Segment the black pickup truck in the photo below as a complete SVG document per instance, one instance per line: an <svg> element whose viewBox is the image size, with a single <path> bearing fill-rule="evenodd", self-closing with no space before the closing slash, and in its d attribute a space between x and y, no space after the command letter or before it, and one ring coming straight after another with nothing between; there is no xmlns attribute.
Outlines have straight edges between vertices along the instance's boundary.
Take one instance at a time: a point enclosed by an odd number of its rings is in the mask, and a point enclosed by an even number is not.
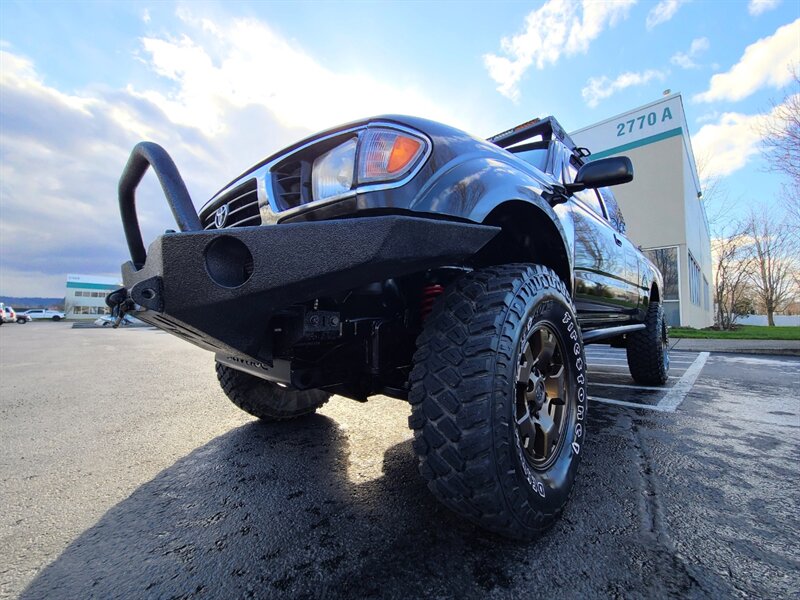
<svg viewBox="0 0 800 600"><path fill-rule="evenodd" d="M412 117L382 116L341 126L304 139L257 164L220 191L197 212L174 164L162 147L144 142L135 147L119 183L119 202L131 260L123 265L124 286L106 299L119 318L126 313L215 353L218 379L224 392L238 407L263 420L284 420L312 413L334 393L363 402L376 393L409 400L419 469L437 498L468 520L507 536L529 540L551 524L565 505L585 443L587 406L584 344L600 342L626 348L631 375L640 383L657 386L666 382L669 361L660 272L625 237L624 221L609 187L633 179L631 162L623 156L589 161L589 150L576 147L554 118L536 119L484 141L442 124ZM181 231L167 231L145 250L136 215L135 189L150 166L156 173Z"/></svg>

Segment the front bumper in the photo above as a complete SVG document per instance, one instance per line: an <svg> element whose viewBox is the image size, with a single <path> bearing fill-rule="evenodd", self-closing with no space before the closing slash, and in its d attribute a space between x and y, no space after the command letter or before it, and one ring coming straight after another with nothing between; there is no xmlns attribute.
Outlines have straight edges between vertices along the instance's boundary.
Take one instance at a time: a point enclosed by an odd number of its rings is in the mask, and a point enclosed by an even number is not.
<svg viewBox="0 0 800 600"><path fill-rule="evenodd" d="M137 305L136 317L209 350L230 361L271 361L268 343L270 318L275 312L292 305L354 289L371 283L464 261L479 250L500 231L495 227L397 215L199 231L199 220L172 161L164 162L165 152L155 145L138 145L120 182L120 208L133 259L123 265L123 280L132 301ZM133 193L149 164L156 170L181 231L157 237L145 255L136 217ZM166 189L172 183L179 189Z"/></svg>

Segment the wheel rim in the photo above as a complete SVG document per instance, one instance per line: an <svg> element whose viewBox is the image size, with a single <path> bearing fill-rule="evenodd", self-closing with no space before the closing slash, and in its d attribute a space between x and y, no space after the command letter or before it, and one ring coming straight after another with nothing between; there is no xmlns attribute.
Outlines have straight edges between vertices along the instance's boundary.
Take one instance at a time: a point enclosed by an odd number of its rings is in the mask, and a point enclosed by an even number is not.
<svg viewBox="0 0 800 600"><path fill-rule="evenodd" d="M562 341L550 326L543 322L537 324L528 335L521 350L516 380L515 420L517 425L518 441L524 456L532 468L542 471L548 469L558 456L564 440L570 404L567 397L570 392L564 363L565 351Z"/></svg>

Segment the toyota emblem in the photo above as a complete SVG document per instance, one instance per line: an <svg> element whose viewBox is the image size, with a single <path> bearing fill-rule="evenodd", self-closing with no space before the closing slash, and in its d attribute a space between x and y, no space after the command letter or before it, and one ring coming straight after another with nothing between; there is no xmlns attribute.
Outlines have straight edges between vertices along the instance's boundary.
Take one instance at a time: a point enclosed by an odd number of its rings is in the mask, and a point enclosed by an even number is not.
<svg viewBox="0 0 800 600"><path fill-rule="evenodd" d="M224 227L229 213L229 209L228 204L224 204L217 209L214 216L214 223L216 228L220 229Z"/></svg>

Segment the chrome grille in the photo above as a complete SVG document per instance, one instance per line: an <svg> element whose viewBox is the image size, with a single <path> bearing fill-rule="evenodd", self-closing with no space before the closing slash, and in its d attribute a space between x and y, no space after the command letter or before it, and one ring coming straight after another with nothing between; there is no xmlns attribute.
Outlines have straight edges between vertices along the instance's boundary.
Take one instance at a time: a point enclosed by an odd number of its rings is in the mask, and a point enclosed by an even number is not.
<svg viewBox="0 0 800 600"><path fill-rule="evenodd" d="M247 181L222 195L208 208L208 212L201 218L205 230L217 229L215 221L217 212L222 206L227 206L227 213L222 228L261 225L261 218L258 205L257 182L254 178Z"/></svg>

